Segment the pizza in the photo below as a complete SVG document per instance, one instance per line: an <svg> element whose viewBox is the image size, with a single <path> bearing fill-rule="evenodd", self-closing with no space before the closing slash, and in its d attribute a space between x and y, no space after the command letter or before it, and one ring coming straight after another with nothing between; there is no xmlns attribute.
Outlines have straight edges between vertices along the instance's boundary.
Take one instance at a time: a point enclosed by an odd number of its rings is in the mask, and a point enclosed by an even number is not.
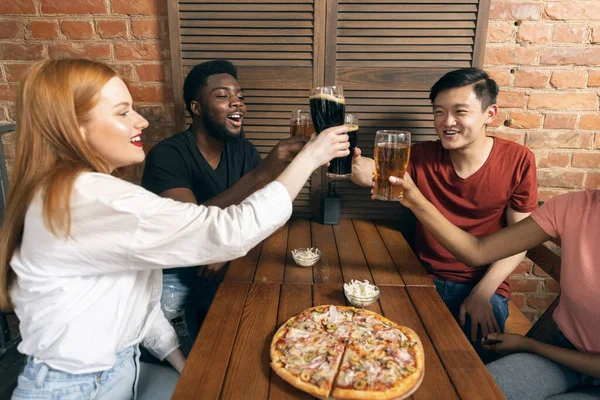
<svg viewBox="0 0 600 400"><path fill-rule="evenodd" d="M352 307L327 305L310 308L291 318L278 329L273 338L270 349L271 357L271 367L283 379L294 386L318 398L353 399L401 399L409 396L420 386L424 373L424 356L423 347L416 333L409 328L397 324L376 313Z"/></svg>

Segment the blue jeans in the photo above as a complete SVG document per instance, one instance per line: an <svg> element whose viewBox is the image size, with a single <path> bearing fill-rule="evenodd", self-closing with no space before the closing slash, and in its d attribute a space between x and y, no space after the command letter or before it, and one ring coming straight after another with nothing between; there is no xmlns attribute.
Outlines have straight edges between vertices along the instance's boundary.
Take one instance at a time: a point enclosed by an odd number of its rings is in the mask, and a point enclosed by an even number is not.
<svg viewBox="0 0 600 400"><path fill-rule="evenodd" d="M502 358L487 365L488 370L508 400L540 400L550 399L555 400L596 399L600 398L600 380L575 371L536 354L526 353L515 353ZM557 328L554 333L546 343L572 350L577 350Z"/></svg>
<svg viewBox="0 0 600 400"><path fill-rule="evenodd" d="M475 285L455 283L436 279L433 279L437 291L444 302L454 317L458 320L461 305L471 292ZM508 299L501 295L494 293L490 301L497 322L501 331L504 332L505 324L508 317ZM481 348L481 328L479 327L477 337L478 341L472 342L473 347L484 362L490 361L496 356ZM471 342L471 317L467 314L464 325L462 329Z"/></svg>
<svg viewBox="0 0 600 400"><path fill-rule="evenodd" d="M209 280L201 278L196 274L197 268L183 268L175 272L163 272L163 290L161 300L161 306L165 316L174 328L178 336L183 353L187 356L191 349L195 339L198 334L201 322L198 317L199 313L206 314L219 286L219 280Z"/></svg>
<svg viewBox="0 0 600 400"><path fill-rule="evenodd" d="M116 361L114 366L109 370L83 374L73 374L53 369L44 363L34 363L33 358L29 356L23 371L18 379L18 385L12 396L12 400L38 399L46 400L85 400L89 399L104 400L154 399L159 400L170 399L179 376L175 369L150 365L139 362L140 351L138 346L132 346L116 354Z"/></svg>

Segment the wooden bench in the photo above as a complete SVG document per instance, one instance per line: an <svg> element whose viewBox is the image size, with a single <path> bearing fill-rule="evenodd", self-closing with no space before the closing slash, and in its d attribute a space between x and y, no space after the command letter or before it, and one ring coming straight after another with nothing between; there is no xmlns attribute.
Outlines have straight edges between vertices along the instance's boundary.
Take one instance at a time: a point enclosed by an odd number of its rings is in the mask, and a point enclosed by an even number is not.
<svg viewBox="0 0 600 400"><path fill-rule="evenodd" d="M506 322L505 329L505 333L515 333L525 335L539 339L542 339L547 333L552 331L554 324L552 318L552 314L559 301L559 297L557 297L535 324L532 324L513 302L509 301L509 317ZM532 249L527 252L527 257L550 276L558 282L560 281L561 258L544 244L543 244Z"/></svg>

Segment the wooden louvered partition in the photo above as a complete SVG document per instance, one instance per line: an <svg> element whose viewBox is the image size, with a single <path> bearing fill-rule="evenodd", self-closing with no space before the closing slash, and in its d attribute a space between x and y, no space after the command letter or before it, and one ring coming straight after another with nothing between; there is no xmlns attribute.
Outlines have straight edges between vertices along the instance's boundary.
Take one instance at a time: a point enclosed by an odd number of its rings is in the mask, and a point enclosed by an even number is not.
<svg viewBox="0 0 600 400"><path fill-rule="evenodd" d="M246 135L264 156L279 140L289 136L289 117L291 109L308 108L308 92L312 86L339 84L344 87L348 112L358 112L360 119L359 145L366 156L372 156L374 134L377 129L405 129L412 132L414 141L435 140L431 108L428 98L429 87L445 72L461 67L482 65L489 0L270 0L264 1L168 0L174 86L177 113L180 127L184 125L184 111L182 99L183 78L192 66L204 61L221 58L230 60L239 68L239 80L245 91L248 110L245 121ZM368 189L359 188L349 182L339 182L337 186L342 199L342 217L381 217L402 219L407 215L398 204L370 201ZM318 209L321 187L327 180L320 174L315 174L295 203L295 212L302 214L315 213Z"/></svg>

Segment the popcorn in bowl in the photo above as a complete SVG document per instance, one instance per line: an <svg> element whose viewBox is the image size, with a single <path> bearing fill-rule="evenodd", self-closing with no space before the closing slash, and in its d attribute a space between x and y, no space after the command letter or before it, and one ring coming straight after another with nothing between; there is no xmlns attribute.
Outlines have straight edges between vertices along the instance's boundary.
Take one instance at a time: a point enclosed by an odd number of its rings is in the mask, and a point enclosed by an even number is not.
<svg viewBox="0 0 600 400"><path fill-rule="evenodd" d="M356 307L366 307L373 303L378 299L380 292L378 287L370 283L366 280L362 282L357 280L351 280L350 283L344 283L344 292L349 302Z"/></svg>
<svg viewBox="0 0 600 400"><path fill-rule="evenodd" d="M319 249L311 248L299 248L291 251L292 256L297 265L305 267L309 267L315 264L319 261L321 256L321 252Z"/></svg>

